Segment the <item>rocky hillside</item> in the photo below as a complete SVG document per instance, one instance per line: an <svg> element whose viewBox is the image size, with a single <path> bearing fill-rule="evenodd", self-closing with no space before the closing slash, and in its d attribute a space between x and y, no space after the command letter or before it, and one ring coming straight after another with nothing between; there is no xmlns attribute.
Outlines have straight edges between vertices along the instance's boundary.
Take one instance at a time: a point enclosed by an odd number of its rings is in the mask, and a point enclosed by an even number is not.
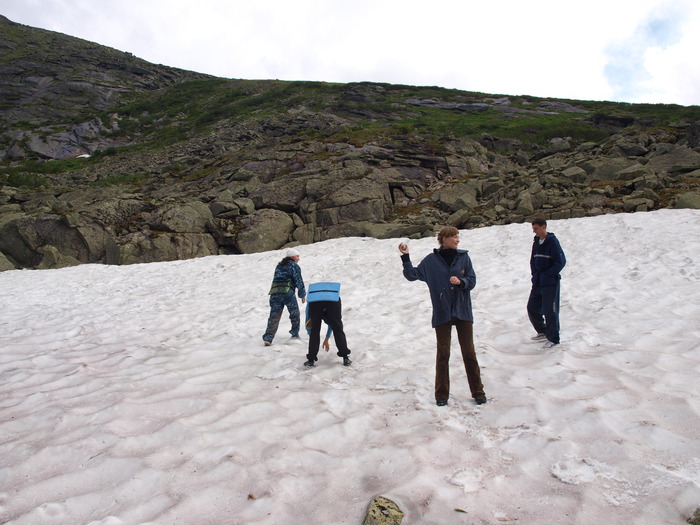
<svg viewBox="0 0 700 525"><path fill-rule="evenodd" d="M51 268L88 262L118 264L180 259L215 254L249 253L344 236L421 237L448 223L464 228L525 221L533 217L562 218L673 207L700 207L700 108L665 105L639 105L492 95L437 88L367 83L346 84L221 79L149 63L122 52L60 34L20 25L0 18L0 268Z"/></svg>

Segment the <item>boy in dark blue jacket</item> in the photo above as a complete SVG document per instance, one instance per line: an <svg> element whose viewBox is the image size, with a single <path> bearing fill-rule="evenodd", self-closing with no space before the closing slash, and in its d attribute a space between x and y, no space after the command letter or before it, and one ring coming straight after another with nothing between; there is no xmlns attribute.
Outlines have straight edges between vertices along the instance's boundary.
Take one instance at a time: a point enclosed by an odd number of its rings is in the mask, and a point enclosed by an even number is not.
<svg viewBox="0 0 700 525"><path fill-rule="evenodd" d="M479 367L473 343L473 317L470 292L476 285L476 277L467 250L457 250L459 242L459 231L454 227L449 226L441 229L437 236L440 247L427 256L415 268L411 262L407 245L402 243L399 247L403 264L403 276L410 281L421 280L428 285L433 308L432 325L435 330L437 343L435 393L437 406L447 406L450 391L449 364L452 325L456 327L458 338L472 396L479 405L487 402L481 380Z"/></svg>
<svg viewBox="0 0 700 525"><path fill-rule="evenodd" d="M566 263L565 255L555 235L547 232L547 224L545 219L538 218L532 221L532 230L535 234L532 247L530 262L532 281L532 287L527 305L528 316L537 334L532 339L536 341L546 341L544 348L550 348L560 343L559 307L560 299L560 273Z"/></svg>

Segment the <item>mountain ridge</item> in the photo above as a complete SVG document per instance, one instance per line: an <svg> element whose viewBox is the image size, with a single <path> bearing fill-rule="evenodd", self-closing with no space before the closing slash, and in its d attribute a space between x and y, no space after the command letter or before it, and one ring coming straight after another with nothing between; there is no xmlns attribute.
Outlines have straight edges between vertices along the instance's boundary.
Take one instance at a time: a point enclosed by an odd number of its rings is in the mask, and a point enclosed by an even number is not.
<svg viewBox="0 0 700 525"><path fill-rule="evenodd" d="M440 88L363 82L346 84L296 81L224 79L146 62L127 53L72 37L19 24L0 17L0 122L5 131L0 132L0 267L44 268L89 262L125 264L225 253L249 253L344 236L417 237L431 235L442 223L464 228L524 221L536 215L552 219L696 205L699 180L700 107L646 105L485 94Z"/></svg>

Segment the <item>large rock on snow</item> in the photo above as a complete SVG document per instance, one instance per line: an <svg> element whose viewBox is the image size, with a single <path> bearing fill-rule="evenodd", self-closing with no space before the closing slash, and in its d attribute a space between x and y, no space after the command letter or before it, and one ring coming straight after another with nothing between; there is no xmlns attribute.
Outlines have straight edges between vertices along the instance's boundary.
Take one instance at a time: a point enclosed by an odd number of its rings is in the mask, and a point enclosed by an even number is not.
<svg viewBox="0 0 700 525"><path fill-rule="evenodd" d="M107 248L106 263L120 265L153 262L180 260L220 254L217 245L213 237L209 234L157 232L148 230L140 232L136 232L120 238L110 243Z"/></svg>
<svg viewBox="0 0 700 525"><path fill-rule="evenodd" d="M0 271L3 271L12 270L16 268L14 264L2 253L0 251Z"/></svg>
<svg viewBox="0 0 700 525"><path fill-rule="evenodd" d="M51 247L61 254L82 262L101 262L104 256L107 235L102 227L82 218L68 215L43 214L37 217L24 216L5 223L0 227L0 250L23 267L37 267L44 259L46 254L44 248Z"/></svg>
<svg viewBox="0 0 700 525"><path fill-rule="evenodd" d="M363 525L401 525L404 514L395 502L382 496L378 496L373 499L368 509Z"/></svg>
<svg viewBox="0 0 700 525"><path fill-rule="evenodd" d="M294 221L288 214L278 210L268 209L259 210L248 216L243 216L240 220L240 230L236 238L236 246L241 253L255 253L278 249L288 242L294 229Z"/></svg>
<svg viewBox="0 0 700 525"><path fill-rule="evenodd" d="M694 191L692 192L686 192L678 195L676 201L675 208L700 209L700 191Z"/></svg>

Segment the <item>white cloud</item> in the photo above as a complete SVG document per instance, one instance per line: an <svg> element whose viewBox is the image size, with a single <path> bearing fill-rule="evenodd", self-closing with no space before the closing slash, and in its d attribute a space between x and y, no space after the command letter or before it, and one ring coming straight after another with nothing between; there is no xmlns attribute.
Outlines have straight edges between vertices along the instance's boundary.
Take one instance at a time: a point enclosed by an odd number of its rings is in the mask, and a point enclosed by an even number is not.
<svg viewBox="0 0 700 525"><path fill-rule="evenodd" d="M688 105L693 98L691 94L682 84L677 82L680 75L692 70L695 61L690 58L697 48L697 31L693 31L697 15L692 6L683 2L670 2L661 9L649 10L645 18L640 20L632 32L623 36L611 44L608 49L609 61L605 68L606 74L615 90L616 98L620 99L653 102L676 102Z"/></svg>

